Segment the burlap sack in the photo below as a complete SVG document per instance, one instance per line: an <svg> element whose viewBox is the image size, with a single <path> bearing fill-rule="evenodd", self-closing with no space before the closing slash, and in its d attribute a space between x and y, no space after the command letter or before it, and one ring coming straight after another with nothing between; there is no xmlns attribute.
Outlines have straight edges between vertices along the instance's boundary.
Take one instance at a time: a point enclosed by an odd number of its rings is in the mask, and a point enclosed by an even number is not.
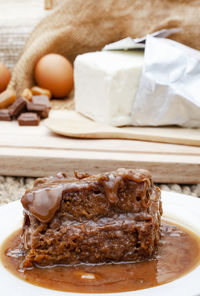
<svg viewBox="0 0 200 296"><path fill-rule="evenodd" d="M171 36L171 38L200 50L200 26L199 22L200 8L200 0L116 0L103 0L99 1L91 0L57 0L57 4L50 14L43 19L31 34L28 40L21 56L13 72L12 79L9 85L10 88L14 88L19 92L25 88L34 84L33 78L34 68L36 63L41 56L52 52L61 54L73 61L77 55L86 52L99 50L106 44L110 43L128 36L134 37L140 37L146 34L165 28L178 27L182 28L181 32L175 35Z"/></svg>

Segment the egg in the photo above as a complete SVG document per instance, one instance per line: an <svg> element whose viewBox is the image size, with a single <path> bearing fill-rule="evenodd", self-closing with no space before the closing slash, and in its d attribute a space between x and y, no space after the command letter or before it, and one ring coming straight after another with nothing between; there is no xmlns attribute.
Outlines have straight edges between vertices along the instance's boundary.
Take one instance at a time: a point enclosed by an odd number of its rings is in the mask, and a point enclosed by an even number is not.
<svg viewBox="0 0 200 296"><path fill-rule="evenodd" d="M8 69L4 64L0 62L0 93L2 92L6 89L11 77L11 75Z"/></svg>
<svg viewBox="0 0 200 296"><path fill-rule="evenodd" d="M67 96L71 91L73 88L74 83L73 78L73 69L72 65L68 59L61 55L52 53L44 56L37 63L35 69L35 79L38 85L39 86L43 88L48 89L52 93L53 97L60 98Z"/></svg>

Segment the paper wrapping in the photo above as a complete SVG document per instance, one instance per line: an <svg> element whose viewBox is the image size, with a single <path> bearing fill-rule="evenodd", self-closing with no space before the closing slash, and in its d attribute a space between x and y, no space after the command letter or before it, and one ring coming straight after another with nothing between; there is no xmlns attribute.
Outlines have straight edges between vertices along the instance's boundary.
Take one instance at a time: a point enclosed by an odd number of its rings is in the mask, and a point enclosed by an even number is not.
<svg viewBox="0 0 200 296"><path fill-rule="evenodd" d="M168 39L160 38L156 38L151 36L147 36L144 59L144 64L141 78L138 90L133 104L132 115L132 124L140 126L151 125L149 126L177 125L187 127L200 127L200 52Z"/></svg>
<svg viewBox="0 0 200 296"><path fill-rule="evenodd" d="M110 44L105 45L103 49L101 50L123 50L140 49L144 49L145 47L146 40L147 36L146 36L139 38L135 38L127 37L118 41L114 42ZM159 31L153 32L152 34L148 34L153 37L158 37L162 38L167 37L173 34L180 33L178 32L183 31L179 28L173 28L169 29L163 29Z"/></svg>

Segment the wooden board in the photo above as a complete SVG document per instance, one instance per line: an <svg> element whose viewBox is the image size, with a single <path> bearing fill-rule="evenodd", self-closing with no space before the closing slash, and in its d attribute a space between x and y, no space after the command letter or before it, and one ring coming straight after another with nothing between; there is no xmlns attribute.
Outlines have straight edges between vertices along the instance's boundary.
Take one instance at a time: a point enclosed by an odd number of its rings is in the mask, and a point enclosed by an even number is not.
<svg viewBox="0 0 200 296"><path fill-rule="evenodd" d="M17 122L0 122L0 175L25 176L38 176L52 175L59 171L65 171L71 176L74 170L82 170L94 173L112 170L119 167L134 168L145 168L151 171L156 182L161 182L193 184L200 183L200 148L191 146L129 140L89 139L76 139L63 137L52 133L45 127L43 123L38 127L19 127ZM60 116L62 111L53 111L51 115Z"/></svg>

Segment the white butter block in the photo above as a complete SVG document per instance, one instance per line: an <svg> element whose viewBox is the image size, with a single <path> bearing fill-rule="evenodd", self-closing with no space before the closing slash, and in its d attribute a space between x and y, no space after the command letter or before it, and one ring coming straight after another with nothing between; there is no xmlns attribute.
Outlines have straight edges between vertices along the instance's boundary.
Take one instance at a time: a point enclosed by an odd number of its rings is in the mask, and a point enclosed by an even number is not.
<svg viewBox="0 0 200 296"><path fill-rule="evenodd" d="M115 126L121 126L131 124L131 114L132 106L138 87L141 75L143 65L144 57L143 51L136 50L132 51L104 51L88 53L77 56L74 65L75 93L75 110L96 121L101 122Z"/></svg>

